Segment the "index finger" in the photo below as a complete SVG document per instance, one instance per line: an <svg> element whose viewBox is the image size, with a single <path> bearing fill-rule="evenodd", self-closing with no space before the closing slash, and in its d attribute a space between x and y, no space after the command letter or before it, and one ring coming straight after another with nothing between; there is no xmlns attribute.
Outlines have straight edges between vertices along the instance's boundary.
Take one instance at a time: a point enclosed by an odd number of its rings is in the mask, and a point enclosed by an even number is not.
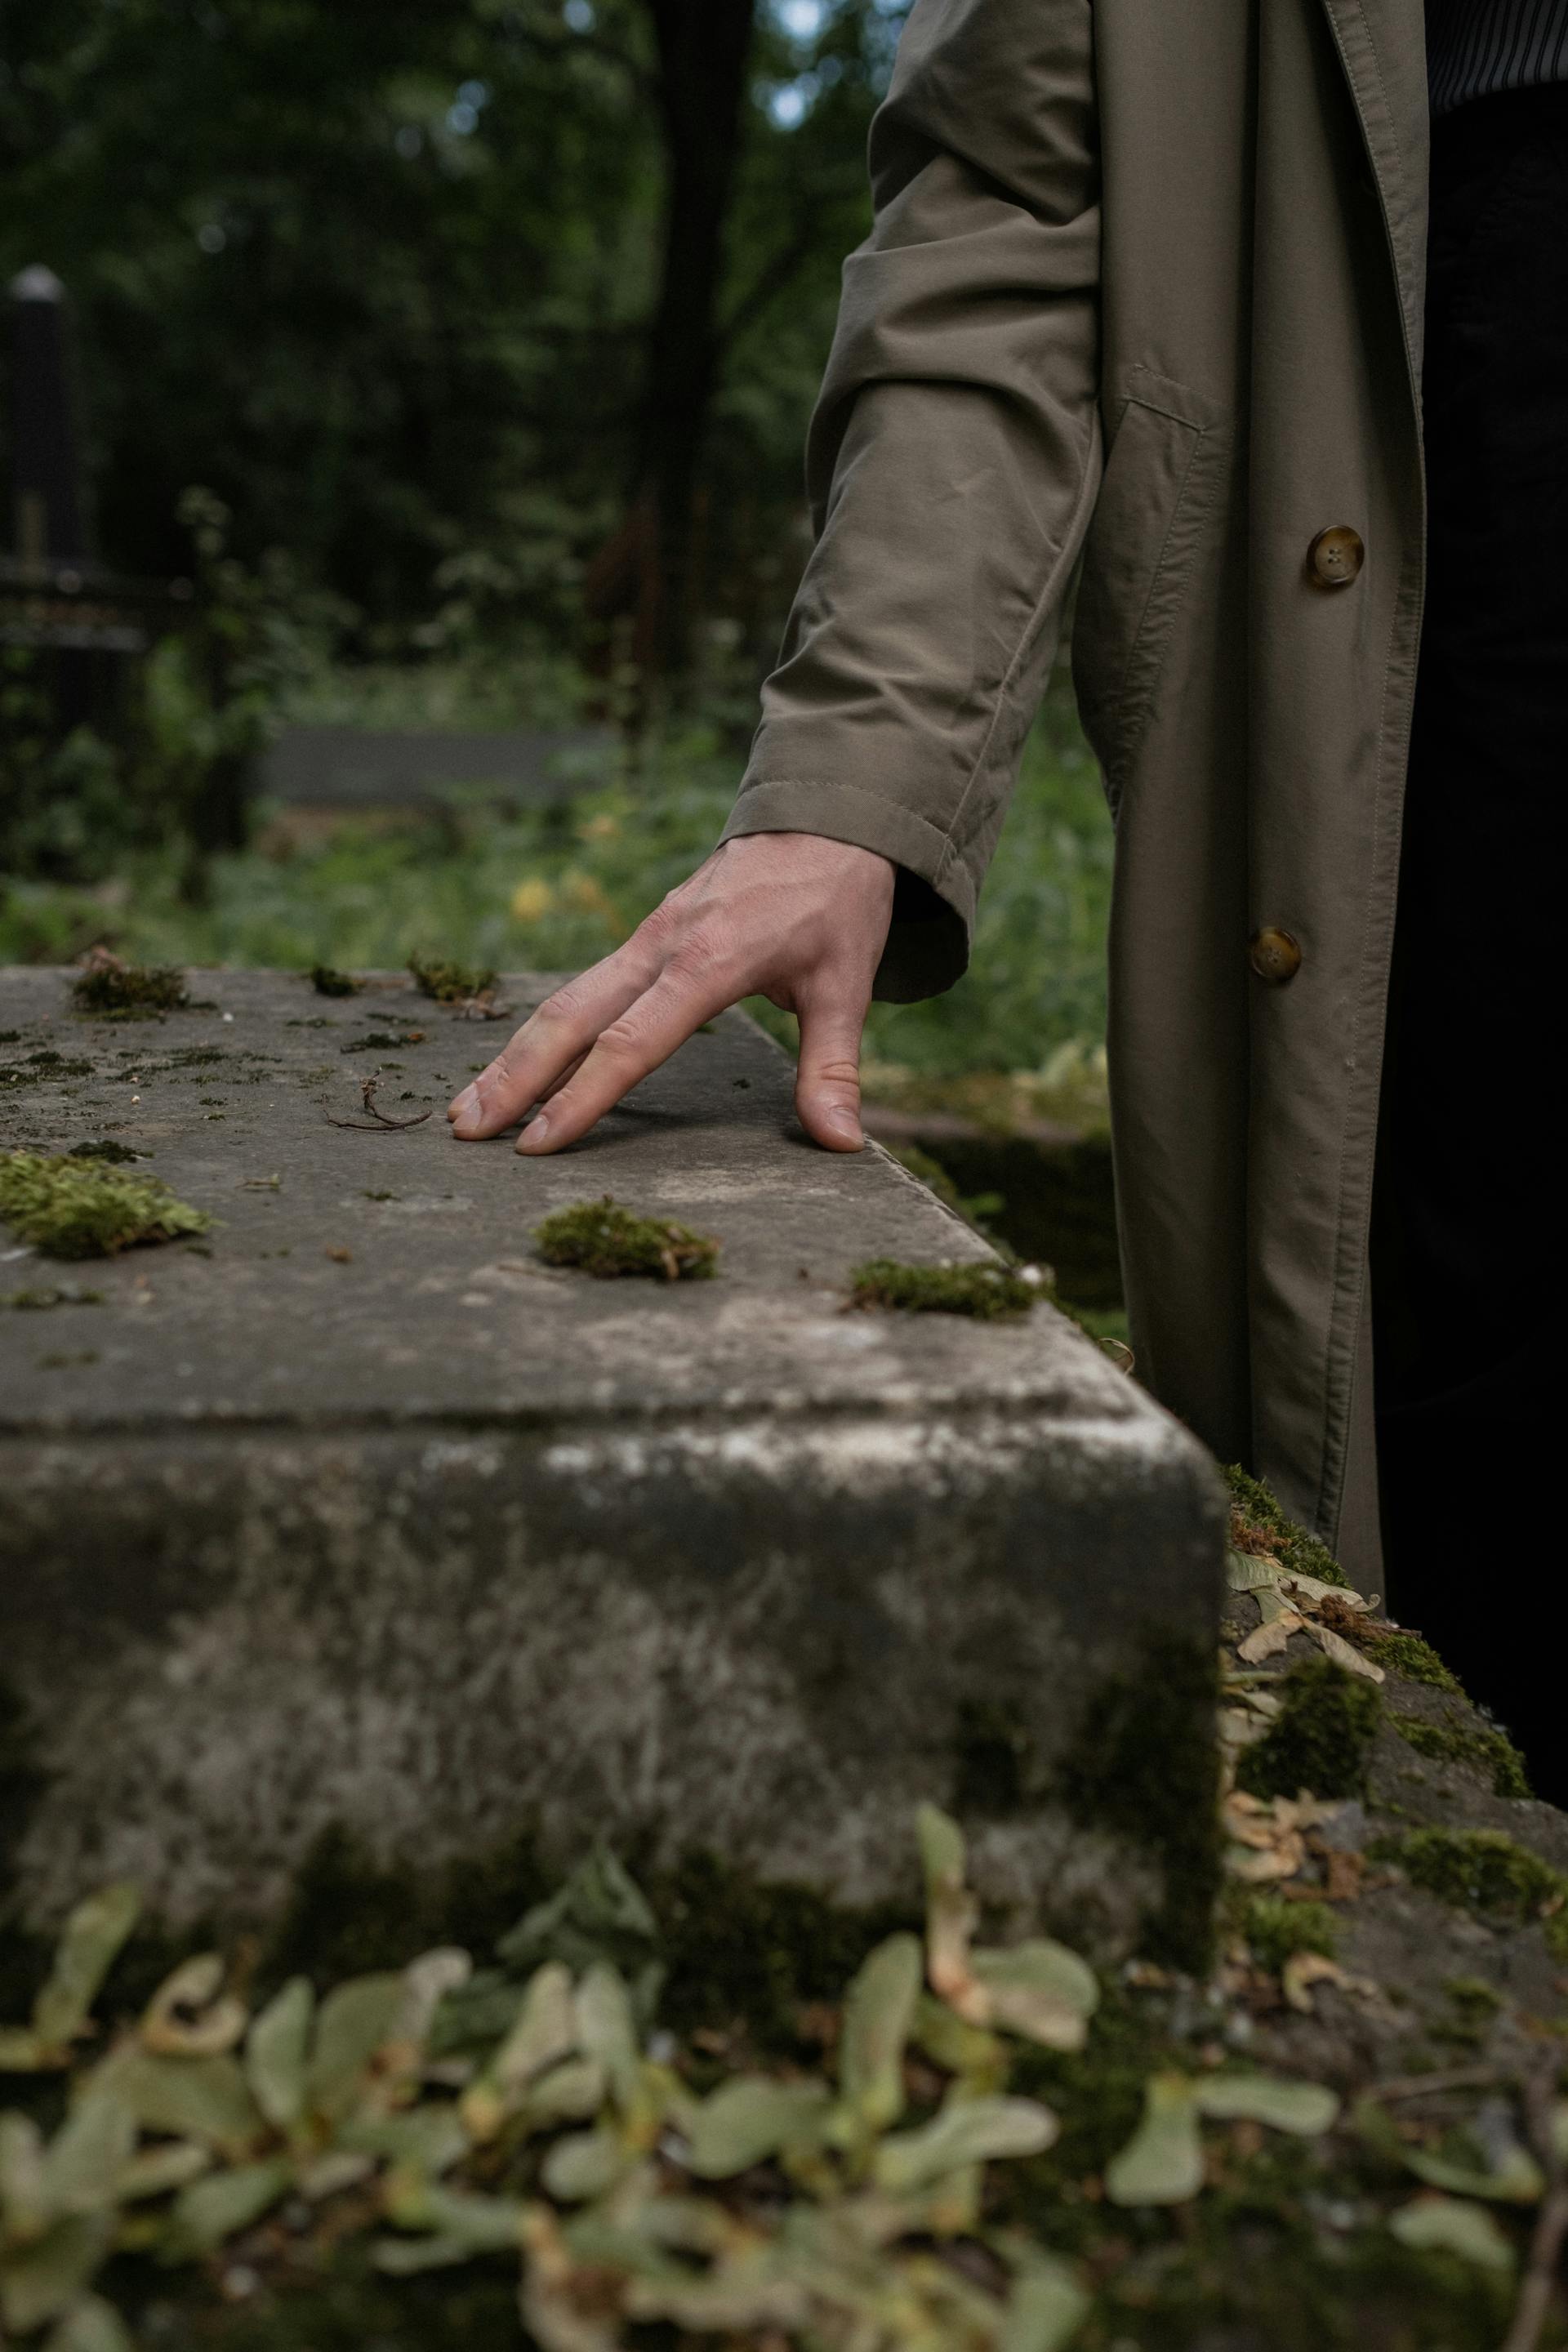
<svg viewBox="0 0 1568 2352"><path fill-rule="evenodd" d="M700 982L673 963L629 1008L604 1030L577 1071L525 1128L515 1148L522 1154L550 1153L575 1141L628 1091L671 1055L700 1026L734 1001L736 990L713 979Z"/></svg>
<svg viewBox="0 0 1568 2352"><path fill-rule="evenodd" d="M459 1139L479 1139L495 1135L551 1092L574 1063L580 1061L602 1031L627 1010L647 986L657 966L653 953L635 939L548 998L514 1034L496 1057L448 1106L447 1116Z"/></svg>

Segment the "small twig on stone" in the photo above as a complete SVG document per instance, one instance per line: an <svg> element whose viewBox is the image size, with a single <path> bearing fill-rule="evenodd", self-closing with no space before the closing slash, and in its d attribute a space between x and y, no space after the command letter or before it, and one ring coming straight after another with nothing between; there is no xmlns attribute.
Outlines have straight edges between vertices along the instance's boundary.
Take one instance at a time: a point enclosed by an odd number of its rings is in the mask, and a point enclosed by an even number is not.
<svg viewBox="0 0 1568 2352"><path fill-rule="evenodd" d="M433 1115L428 1109L411 1118L394 1118L378 1110L374 1099L379 1080L372 1076L362 1082L363 1107L370 1116L366 1120L344 1120L327 1114L328 1122L336 1127L362 1131L399 1130L408 1129L422 1123Z"/></svg>
<svg viewBox="0 0 1568 2352"><path fill-rule="evenodd" d="M1547 2189L1537 2213L1527 2264L1509 2332L1500 2352L1537 2352L1551 2306L1568 2225L1568 2168L1558 2148L1554 2122L1557 2064L1554 2059L1537 2070L1522 2088L1529 2138L1546 2175Z"/></svg>

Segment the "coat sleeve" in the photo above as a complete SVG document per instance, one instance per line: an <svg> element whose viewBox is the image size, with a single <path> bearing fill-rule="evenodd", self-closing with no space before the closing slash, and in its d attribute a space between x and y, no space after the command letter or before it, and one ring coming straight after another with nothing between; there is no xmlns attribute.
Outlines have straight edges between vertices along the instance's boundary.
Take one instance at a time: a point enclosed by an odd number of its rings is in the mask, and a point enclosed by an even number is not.
<svg viewBox="0 0 1568 2352"><path fill-rule="evenodd" d="M874 227L846 265L838 326L808 439L807 478L817 539L792 612L778 667L767 683L752 755L725 834L809 831L879 851L902 868L878 995L900 1001L937 992L963 972L977 897L1055 649L1059 607L1098 485L1098 289L1100 231L1090 0L917 0L901 37L892 84L870 132Z"/></svg>

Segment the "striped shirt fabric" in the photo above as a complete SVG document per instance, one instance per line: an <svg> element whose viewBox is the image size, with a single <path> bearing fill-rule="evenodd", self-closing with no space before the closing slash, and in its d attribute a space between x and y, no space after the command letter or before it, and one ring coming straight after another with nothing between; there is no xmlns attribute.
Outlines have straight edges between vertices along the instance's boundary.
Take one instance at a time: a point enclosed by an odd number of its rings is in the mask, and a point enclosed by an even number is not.
<svg viewBox="0 0 1568 2352"><path fill-rule="evenodd" d="M1427 0L1426 28L1429 90L1432 114L1438 117L1471 100L1500 91L1568 80L1568 0Z"/></svg>

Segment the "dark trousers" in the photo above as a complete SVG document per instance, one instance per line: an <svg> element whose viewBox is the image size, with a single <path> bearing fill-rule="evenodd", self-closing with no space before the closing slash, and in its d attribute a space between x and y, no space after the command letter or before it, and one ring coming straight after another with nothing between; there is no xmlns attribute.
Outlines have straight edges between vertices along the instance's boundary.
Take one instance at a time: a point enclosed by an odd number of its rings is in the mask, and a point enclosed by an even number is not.
<svg viewBox="0 0 1568 2352"><path fill-rule="evenodd" d="M1555 1622L1568 1555L1563 1230L1568 1194L1561 1134L1568 921L1563 806L1568 773L1568 85L1478 100L1435 125L1425 394L1430 527L1428 586L1407 797L1373 1249L1379 1453L1391 1614L1422 1630L1525 1749L1538 1792L1568 1802L1568 1669Z"/></svg>

